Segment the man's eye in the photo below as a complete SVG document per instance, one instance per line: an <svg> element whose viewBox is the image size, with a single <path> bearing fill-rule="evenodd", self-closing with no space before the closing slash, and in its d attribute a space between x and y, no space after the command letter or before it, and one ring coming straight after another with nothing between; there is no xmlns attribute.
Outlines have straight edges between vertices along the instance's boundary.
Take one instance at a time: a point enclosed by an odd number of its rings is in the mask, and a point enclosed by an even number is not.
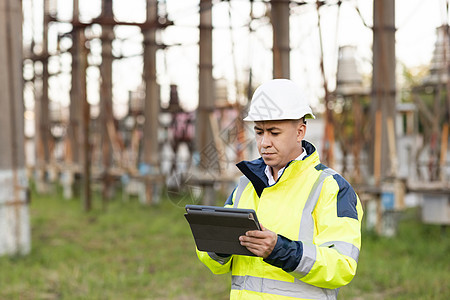
<svg viewBox="0 0 450 300"><path fill-rule="evenodd" d="M263 134L263 132L261 131L256 131L256 134L259 135Z"/></svg>
<svg viewBox="0 0 450 300"><path fill-rule="evenodd" d="M272 132L272 135L276 136L280 134L279 132Z"/></svg>

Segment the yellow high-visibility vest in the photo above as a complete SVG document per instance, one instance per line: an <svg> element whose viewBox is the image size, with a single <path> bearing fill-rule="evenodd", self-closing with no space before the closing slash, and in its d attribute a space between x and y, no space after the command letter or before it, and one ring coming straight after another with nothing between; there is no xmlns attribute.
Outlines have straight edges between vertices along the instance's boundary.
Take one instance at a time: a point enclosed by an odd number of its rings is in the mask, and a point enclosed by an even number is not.
<svg viewBox="0 0 450 300"><path fill-rule="evenodd" d="M303 160L290 162L274 185L269 187L264 172L265 165L262 159L249 162L241 162L238 166L245 176L241 177L239 184L227 201L226 207L250 208L255 210L259 220L264 227L292 241L301 241L302 254L297 267L293 270L286 271L269 263L258 257L235 255L225 257L212 253L197 251L199 259L215 274L232 273L231 299L271 299L336 299L339 288L349 283L355 275L361 242L361 222L363 213L360 201L350 184L335 171L321 164L317 152L312 144L303 140L303 146L307 151L307 155Z"/></svg>

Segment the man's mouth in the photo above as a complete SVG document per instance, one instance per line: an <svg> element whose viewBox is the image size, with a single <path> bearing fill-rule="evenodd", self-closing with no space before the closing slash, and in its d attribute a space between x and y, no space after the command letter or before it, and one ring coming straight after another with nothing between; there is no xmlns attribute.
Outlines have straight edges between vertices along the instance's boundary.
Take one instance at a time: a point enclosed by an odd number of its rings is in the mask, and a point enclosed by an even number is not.
<svg viewBox="0 0 450 300"><path fill-rule="evenodd" d="M262 156L268 156L275 155L275 153L262 153Z"/></svg>

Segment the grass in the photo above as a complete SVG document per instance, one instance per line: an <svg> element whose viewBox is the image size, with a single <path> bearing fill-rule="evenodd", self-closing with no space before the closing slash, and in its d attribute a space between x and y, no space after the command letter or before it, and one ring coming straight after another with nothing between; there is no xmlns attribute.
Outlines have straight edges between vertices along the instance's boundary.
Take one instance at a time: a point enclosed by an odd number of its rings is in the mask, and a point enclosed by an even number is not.
<svg viewBox="0 0 450 300"><path fill-rule="evenodd" d="M345 299L450 299L450 239L444 228L434 225L421 224L417 209L405 211L399 224L397 235L391 238L377 236L370 232L363 232L363 239L356 278L346 287L341 289L340 296Z"/></svg>
<svg viewBox="0 0 450 300"><path fill-rule="evenodd" d="M0 257L0 299L223 299L228 299L230 282L230 275L215 276L197 260L189 227L183 216L184 210L181 204L175 205L166 199L158 206L144 207L135 199L125 203L120 200L111 201L105 212L99 209L83 214L79 200L66 201L56 194L47 196L34 195L30 208L32 232L32 251L28 256ZM405 213L397 238L382 238L369 233L363 234L363 247L359 260L358 273L354 280L340 291L340 299L450 299L450 239L440 227L420 224L414 210ZM93 206L100 207L100 200L96 199Z"/></svg>
<svg viewBox="0 0 450 300"><path fill-rule="evenodd" d="M197 259L188 225L183 216L184 210L167 201L156 207L144 207L135 200L127 203L117 200L108 205L107 211L95 210L90 213L83 213L79 201L64 201L58 195L42 196L34 196L30 208L32 232L32 251L27 257L0 257L0 299L226 299L228 294L229 278L223 276L218 279L212 277L209 271ZM101 207L98 199L93 206Z"/></svg>

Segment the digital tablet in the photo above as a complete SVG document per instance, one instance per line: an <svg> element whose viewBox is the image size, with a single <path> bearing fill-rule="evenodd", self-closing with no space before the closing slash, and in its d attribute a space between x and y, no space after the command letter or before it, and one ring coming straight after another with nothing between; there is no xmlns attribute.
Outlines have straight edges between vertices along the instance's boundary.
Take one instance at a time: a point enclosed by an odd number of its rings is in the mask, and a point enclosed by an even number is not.
<svg viewBox="0 0 450 300"><path fill-rule="evenodd" d="M195 205L186 205L186 211L185 216L190 226L198 250L202 251L213 252L221 254L231 254L256 256L239 243L239 237L243 235L248 231L253 230L261 230L255 211L251 209L228 208L211 206Z"/></svg>

